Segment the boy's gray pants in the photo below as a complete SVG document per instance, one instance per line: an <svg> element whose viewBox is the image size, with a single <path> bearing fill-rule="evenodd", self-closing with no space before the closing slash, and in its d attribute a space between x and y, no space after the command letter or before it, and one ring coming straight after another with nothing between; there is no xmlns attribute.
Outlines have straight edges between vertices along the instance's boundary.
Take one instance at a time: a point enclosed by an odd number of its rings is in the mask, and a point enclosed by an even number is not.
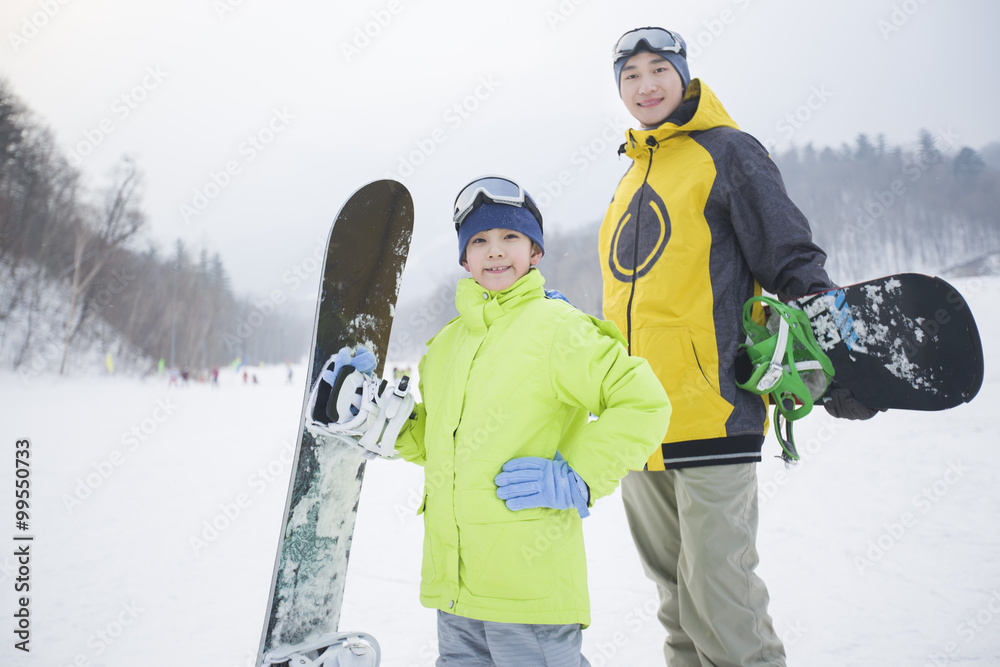
<svg viewBox="0 0 1000 667"><path fill-rule="evenodd" d="M622 481L622 495L632 536L647 575L656 583L660 598L659 619L669 634L663 650L669 667L708 667L785 666L784 649L774 630L767 609L769 598L764 582L753 572L759 561L756 545L758 517L756 464L751 463L654 471L631 471Z"/></svg>
<svg viewBox="0 0 1000 667"><path fill-rule="evenodd" d="M565 625L518 624L481 621L454 615L438 610L438 641L439 657L436 663L437 667L589 667L590 663L581 655L582 631L579 624Z"/></svg>

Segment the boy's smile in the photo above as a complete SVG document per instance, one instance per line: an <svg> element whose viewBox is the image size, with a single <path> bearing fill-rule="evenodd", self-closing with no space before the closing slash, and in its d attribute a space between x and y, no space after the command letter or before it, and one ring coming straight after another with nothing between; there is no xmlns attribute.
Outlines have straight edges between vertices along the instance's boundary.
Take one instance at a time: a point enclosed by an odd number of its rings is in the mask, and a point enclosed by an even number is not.
<svg viewBox="0 0 1000 667"><path fill-rule="evenodd" d="M509 229L496 228L484 230L470 237L462 264L480 286L491 291L502 291L510 287L526 274L541 259L541 253L527 236Z"/></svg>

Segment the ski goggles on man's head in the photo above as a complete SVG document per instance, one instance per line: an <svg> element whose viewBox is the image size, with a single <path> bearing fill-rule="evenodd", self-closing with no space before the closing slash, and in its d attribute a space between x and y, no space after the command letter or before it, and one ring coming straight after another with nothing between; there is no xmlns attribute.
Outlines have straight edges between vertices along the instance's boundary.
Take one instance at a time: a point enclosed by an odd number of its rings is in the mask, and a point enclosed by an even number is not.
<svg viewBox="0 0 1000 667"><path fill-rule="evenodd" d="M686 58L686 52L683 40L680 36L667 29L656 27L645 27L632 30L624 34L615 45L613 57L615 62L624 57L633 55L644 42L646 48L654 52L666 51L676 53L682 57Z"/></svg>
<svg viewBox="0 0 1000 667"><path fill-rule="evenodd" d="M542 216L536 204L520 185L506 178L495 176L485 176L472 181L461 190L455 200L453 211L453 217L457 231L465 218L485 201L497 204L504 204L526 208L535 218L538 222L540 231L542 227Z"/></svg>

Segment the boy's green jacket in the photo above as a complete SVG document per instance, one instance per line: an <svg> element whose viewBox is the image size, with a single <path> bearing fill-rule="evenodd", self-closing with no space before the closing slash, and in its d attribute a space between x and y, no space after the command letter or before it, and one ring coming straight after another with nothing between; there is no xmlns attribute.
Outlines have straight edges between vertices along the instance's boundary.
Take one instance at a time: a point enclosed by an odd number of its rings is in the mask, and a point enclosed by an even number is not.
<svg viewBox="0 0 1000 667"><path fill-rule="evenodd" d="M615 326L588 316L563 301L545 298L542 275L534 269L504 292L487 292L472 279L460 280L455 300L460 314L428 343L429 348L419 366L421 403L396 442L402 457L425 466L424 516L425 530L420 601L426 606L470 618L497 622L551 624L591 623L582 524L577 510L533 509L512 511L497 497L494 479L506 461L523 456L554 458L557 449L590 487L591 501L611 493L629 469L641 468L649 455L659 447L670 421L670 404L662 387L645 360L629 356Z"/></svg>

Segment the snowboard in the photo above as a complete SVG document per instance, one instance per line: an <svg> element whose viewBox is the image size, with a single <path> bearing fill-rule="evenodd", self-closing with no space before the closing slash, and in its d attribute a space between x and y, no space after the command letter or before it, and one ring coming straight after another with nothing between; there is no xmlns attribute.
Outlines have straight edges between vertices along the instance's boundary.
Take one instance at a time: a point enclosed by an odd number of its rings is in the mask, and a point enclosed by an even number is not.
<svg viewBox="0 0 1000 667"><path fill-rule="evenodd" d="M344 346L354 349L364 344L378 359L376 375L382 374L397 294L408 251L413 225L412 196L400 182L382 179L359 188L344 204L329 234L313 332L313 344L293 466L293 475L288 492L263 632L256 665L313 664L300 658L317 659L324 645L357 643L358 633L337 635L350 550L366 460L359 450L313 435L305 428L310 392L328 359Z"/></svg>
<svg viewBox="0 0 1000 667"><path fill-rule="evenodd" d="M979 333L969 306L957 289L940 278L914 273L901 273L799 298L788 302L807 313L816 340L831 360L835 372L833 383L850 389L859 402L872 409L945 410L972 400L980 389L983 378L983 353Z"/></svg>

